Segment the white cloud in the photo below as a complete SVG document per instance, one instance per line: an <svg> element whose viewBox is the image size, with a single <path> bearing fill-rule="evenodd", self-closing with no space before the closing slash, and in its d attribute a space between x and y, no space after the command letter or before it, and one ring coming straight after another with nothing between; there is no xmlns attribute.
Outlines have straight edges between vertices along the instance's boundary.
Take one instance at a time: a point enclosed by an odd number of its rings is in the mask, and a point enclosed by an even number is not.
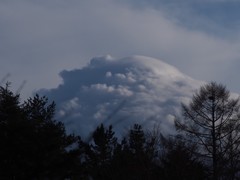
<svg viewBox="0 0 240 180"><path fill-rule="evenodd" d="M123 135L127 129L135 123L141 124L147 128L153 128L153 126L160 125L162 132L168 132L173 130L173 116L179 114L180 103L188 101L195 89L199 87L202 83L191 78L183 74L173 67L157 59L141 56L135 56L126 58L113 60L109 61L106 57L100 57L92 59L88 65L84 68L61 72L63 83L54 89L46 90L41 90L40 93L45 95L51 99L55 100L58 106L58 118L66 124L68 132L73 132L81 135L86 138L89 133L95 129L100 123L108 124L112 124L118 135ZM134 77L134 81L129 82L128 76ZM106 76L106 74L111 74L114 76Z"/></svg>
<svg viewBox="0 0 240 180"><path fill-rule="evenodd" d="M12 76L10 80L16 88L20 86L21 82L28 80L23 93L27 90L28 96L32 90L34 90L44 87L55 87L61 82L57 74L63 69L71 69L81 67L86 64L91 57L110 53L117 57L139 54L163 59L167 62L174 65L186 73L199 79L222 81L233 88L238 89L236 76L238 71L234 68L239 66L240 48L238 30L234 32L234 39L228 39L212 35L197 29L191 29L185 26L184 23L176 19L169 18L169 14L173 13L171 9L162 10L149 7L139 9L133 8L127 3L122 3L116 0L84 0L78 1L74 0L62 1L64 0L52 1L43 0L41 1L18 0L6 1L4 0L0 2L0 26L2 27L0 31L0 55L1 65L0 78L10 72ZM135 79L125 74L129 81L134 83ZM203 18L204 26L209 26L209 21ZM196 24L199 22L195 15L193 18ZM107 56L108 61L112 61L111 57ZM227 79L233 78L231 82Z"/></svg>

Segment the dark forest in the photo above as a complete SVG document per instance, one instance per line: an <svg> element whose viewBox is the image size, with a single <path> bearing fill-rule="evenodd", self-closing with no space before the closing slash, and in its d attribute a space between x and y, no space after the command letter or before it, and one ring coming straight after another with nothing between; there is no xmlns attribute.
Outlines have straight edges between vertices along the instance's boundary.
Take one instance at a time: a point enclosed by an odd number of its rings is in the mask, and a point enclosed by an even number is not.
<svg viewBox="0 0 240 180"><path fill-rule="evenodd" d="M9 84L0 87L0 141L1 145L0 152L0 179L66 179L127 180L152 180L157 179L170 180L174 179L191 180L214 179L212 180L227 179L236 179L240 178L239 173L240 169L240 141L240 127L239 104L238 99L231 99L230 94L226 87L215 82L211 82L201 87L193 96L190 104L182 104L182 116L175 119L176 135L162 135L161 128L153 130L145 129L141 124L133 124L125 137L117 137L112 126L99 125L94 132L89 132L91 138L87 140L83 140L79 135L71 134L67 134L63 123L55 119L55 114L56 106L54 102L48 102L47 97L36 95L34 97L27 99L24 103L20 103L20 95L13 93L10 89Z"/></svg>

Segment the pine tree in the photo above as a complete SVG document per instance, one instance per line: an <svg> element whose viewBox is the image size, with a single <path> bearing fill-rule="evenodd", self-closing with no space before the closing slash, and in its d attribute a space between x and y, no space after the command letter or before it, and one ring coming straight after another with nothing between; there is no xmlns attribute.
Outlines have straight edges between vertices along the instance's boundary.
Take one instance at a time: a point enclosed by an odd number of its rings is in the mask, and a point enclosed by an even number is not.
<svg viewBox="0 0 240 180"><path fill-rule="evenodd" d="M89 169L91 176L95 179L111 179L112 175L110 170L115 148L117 145L117 138L113 135L115 134L113 130L112 131L112 126L110 126L106 129L102 123L101 125L97 127L93 134L93 143L90 145L87 153L88 157L87 164L88 162Z"/></svg>
<svg viewBox="0 0 240 180"><path fill-rule="evenodd" d="M64 165L70 164L76 160L79 156L75 148L71 148L72 145L77 144L79 138L73 135L68 135L66 134L64 125L60 122L54 120L55 105L54 103L48 104L48 101L46 97L40 97L37 95L33 98L29 98L25 103L20 104L19 96L12 93L9 89L9 84L5 87L0 87L0 142L1 146L0 151L0 179L61 179L67 177L72 177L74 173L73 171Z"/></svg>

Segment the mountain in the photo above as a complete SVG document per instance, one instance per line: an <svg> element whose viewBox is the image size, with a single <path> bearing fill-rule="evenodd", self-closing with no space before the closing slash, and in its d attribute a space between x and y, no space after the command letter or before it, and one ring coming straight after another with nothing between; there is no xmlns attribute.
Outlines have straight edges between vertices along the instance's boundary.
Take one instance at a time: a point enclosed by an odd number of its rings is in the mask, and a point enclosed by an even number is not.
<svg viewBox="0 0 240 180"><path fill-rule="evenodd" d="M69 133L74 133L79 134L83 137L87 137L101 122L107 125L112 124L114 129L118 135L124 135L131 126L135 123L143 125L143 127L151 129L158 126L163 133L173 132L173 119L180 114L180 104L188 102L194 92L204 82L195 80L188 76L182 73L176 68L158 59L142 56L133 56L120 59L112 58L109 54L108 56L93 58L85 67L68 71L64 70L60 74L62 82L57 88L40 90L39 93L47 96L50 100L54 100L57 104L57 119L64 122Z"/></svg>

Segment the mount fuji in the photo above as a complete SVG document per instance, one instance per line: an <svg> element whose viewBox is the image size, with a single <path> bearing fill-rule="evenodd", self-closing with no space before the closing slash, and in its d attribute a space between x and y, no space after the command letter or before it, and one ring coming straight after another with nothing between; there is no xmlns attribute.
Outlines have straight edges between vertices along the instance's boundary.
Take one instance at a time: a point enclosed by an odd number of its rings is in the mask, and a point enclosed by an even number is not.
<svg viewBox="0 0 240 180"><path fill-rule="evenodd" d="M137 123L148 129L159 127L162 133L166 133L173 132L174 128L174 117L181 113L181 103L188 103L194 92L205 82L196 80L182 73L176 68L158 59L142 56L134 56L118 59L108 56L93 58L85 67L72 70L65 70L60 73L63 82L57 87L52 89L43 89L38 92L42 95L46 95L50 100L54 100L57 105L56 119L62 121L66 126L67 132L81 135L83 137L87 137L99 124L112 125L117 135L125 136L132 124Z"/></svg>

